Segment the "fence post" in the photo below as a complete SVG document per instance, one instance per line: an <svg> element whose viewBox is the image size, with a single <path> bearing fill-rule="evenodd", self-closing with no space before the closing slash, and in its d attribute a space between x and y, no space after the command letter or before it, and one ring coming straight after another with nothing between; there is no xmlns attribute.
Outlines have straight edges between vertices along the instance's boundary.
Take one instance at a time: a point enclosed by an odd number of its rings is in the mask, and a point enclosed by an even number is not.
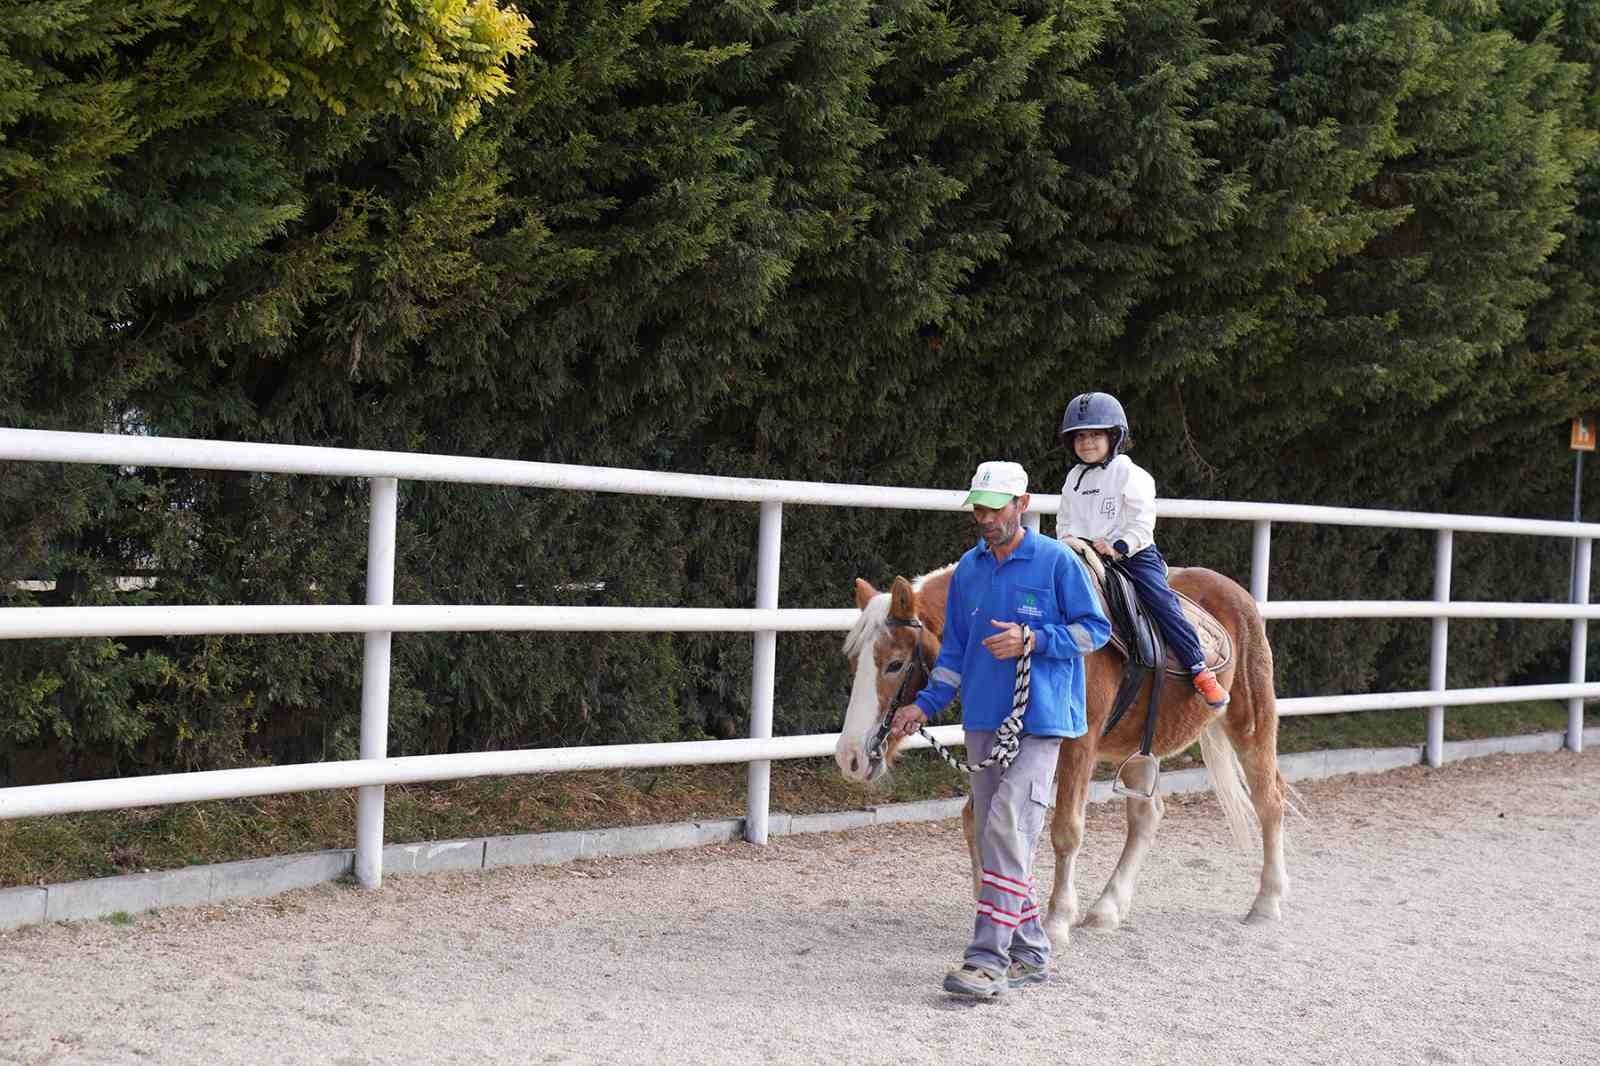
<svg viewBox="0 0 1600 1066"><path fill-rule="evenodd" d="M1041 529L1041 513L1037 511L1029 511L1023 515L1023 524L1036 533L1040 533Z"/></svg>
<svg viewBox="0 0 1600 1066"><path fill-rule="evenodd" d="M1259 605L1267 602L1269 585L1268 576L1270 554L1271 520L1256 520L1253 525L1251 579L1250 577L1251 593Z"/></svg>
<svg viewBox="0 0 1600 1066"><path fill-rule="evenodd" d="M391 631L370 631L365 634L360 737L360 758L380 759L387 758L387 727L390 695ZM393 601L397 500L397 478L380 477L371 479L367 574L367 605L388 607ZM384 786L358 787L355 874L359 887L373 889L381 887L384 832Z"/></svg>
<svg viewBox="0 0 1600 1066"><path fill-rule="evenodd" d="M765 630L755 633L750 712L750 738L763 739L772 737L777 631ZM756 602L757 609L775 609L778 605L782 516L782 503L774 501L763 501L760 506ZM767 843L771 763L765 759L748 763L745 839L754 844L763 845Z"/></svg>
<svg viewBox="0 0 1600 1066"><path fill-rule="evenodd" d="M1440 616L1432 619L1430 650L1430 690L1445 692L1447 684L1448 618ZM1434 581L1434 601L1441 604L1450 602L1453 547L1453 530L1445 529L1438 531L1435 556ZM1429 707L1426 730L1425 757L1428 766L1436 768L1442 765L1442 754L1444 723L1444 705Z"/></svg>
<svg viewBox="0 0 1600 1066"><path fill-rule="evenodd" d="M1589 591L1591 578L1592 538L1584 537L1577 540L1571 600L1576 605L1586 605L1589 601ZM1587 638L1587 619L1577 618L1572 623L1569 682L1582 685L1586 679ZM1582 752L1583 746L1584 698L1575 697L1569 700L1569 717L1566 747L1575 752Z"/></svg>

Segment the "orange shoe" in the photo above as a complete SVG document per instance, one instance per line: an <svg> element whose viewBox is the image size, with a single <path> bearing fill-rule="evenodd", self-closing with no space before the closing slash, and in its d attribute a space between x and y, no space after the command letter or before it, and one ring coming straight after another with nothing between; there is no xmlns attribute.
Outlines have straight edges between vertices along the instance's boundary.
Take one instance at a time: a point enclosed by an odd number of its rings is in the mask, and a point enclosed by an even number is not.
<svg viewBox="0 0 1600 1066"><path fill-rule="evenodd" d="M1219 684L1213 671L1207 668L1192 676L1192 682L1195 689L1213 710L1222 711L1229 703L1229 693Z"/></svg>

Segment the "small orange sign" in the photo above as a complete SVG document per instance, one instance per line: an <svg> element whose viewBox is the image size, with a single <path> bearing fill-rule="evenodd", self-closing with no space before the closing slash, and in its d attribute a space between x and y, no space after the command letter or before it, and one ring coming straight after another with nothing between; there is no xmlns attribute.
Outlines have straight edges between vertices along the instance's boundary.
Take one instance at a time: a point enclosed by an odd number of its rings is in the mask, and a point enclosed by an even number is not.
<svg viewBox="0 0 1600 1066"><path fill-rule="evenodd" d="M1597 442L1596 422L1594 416L1577 416L1572 419L1570 444L1571 450L1590 451L1595 451Z"/></svg>

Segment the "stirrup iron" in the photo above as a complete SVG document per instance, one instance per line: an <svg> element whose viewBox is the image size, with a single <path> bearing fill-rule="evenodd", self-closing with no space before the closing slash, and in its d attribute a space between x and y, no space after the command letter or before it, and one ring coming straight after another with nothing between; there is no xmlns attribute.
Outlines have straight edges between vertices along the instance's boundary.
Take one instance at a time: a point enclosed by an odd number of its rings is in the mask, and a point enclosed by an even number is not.
<svg viewBox="0 0 1600 1066"><path fill-rule="evenodd" d="M1155 756L1143 752L1135 751L1124 760L1118 767L1112 782L1112 794L1135 799L1153 800L1159 790L1160 762ZM1137 760L1149 760L1154 766L1154 775L1149 793L1144 791L1125 785L1122 776L1123 770Z"/></svg>

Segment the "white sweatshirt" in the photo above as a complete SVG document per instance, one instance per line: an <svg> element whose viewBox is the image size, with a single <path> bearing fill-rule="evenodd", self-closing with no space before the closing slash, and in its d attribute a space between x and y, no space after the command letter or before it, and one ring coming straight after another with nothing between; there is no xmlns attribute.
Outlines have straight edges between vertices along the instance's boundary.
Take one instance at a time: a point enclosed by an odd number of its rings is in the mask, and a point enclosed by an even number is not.
<svg viewBox="0 0 1600 1066"><path fill-rule="evenodd" d="M1069 470L1062 489L1057 521L1057 539L1073 536L1090 541L1103 539L1115 546L1119 540L1126 543L1126 555L1136 554L1154 543L1155 509L1156 492L1153 477L1125 455L1118 455L1103 467L1078 464Z"/></svg>

